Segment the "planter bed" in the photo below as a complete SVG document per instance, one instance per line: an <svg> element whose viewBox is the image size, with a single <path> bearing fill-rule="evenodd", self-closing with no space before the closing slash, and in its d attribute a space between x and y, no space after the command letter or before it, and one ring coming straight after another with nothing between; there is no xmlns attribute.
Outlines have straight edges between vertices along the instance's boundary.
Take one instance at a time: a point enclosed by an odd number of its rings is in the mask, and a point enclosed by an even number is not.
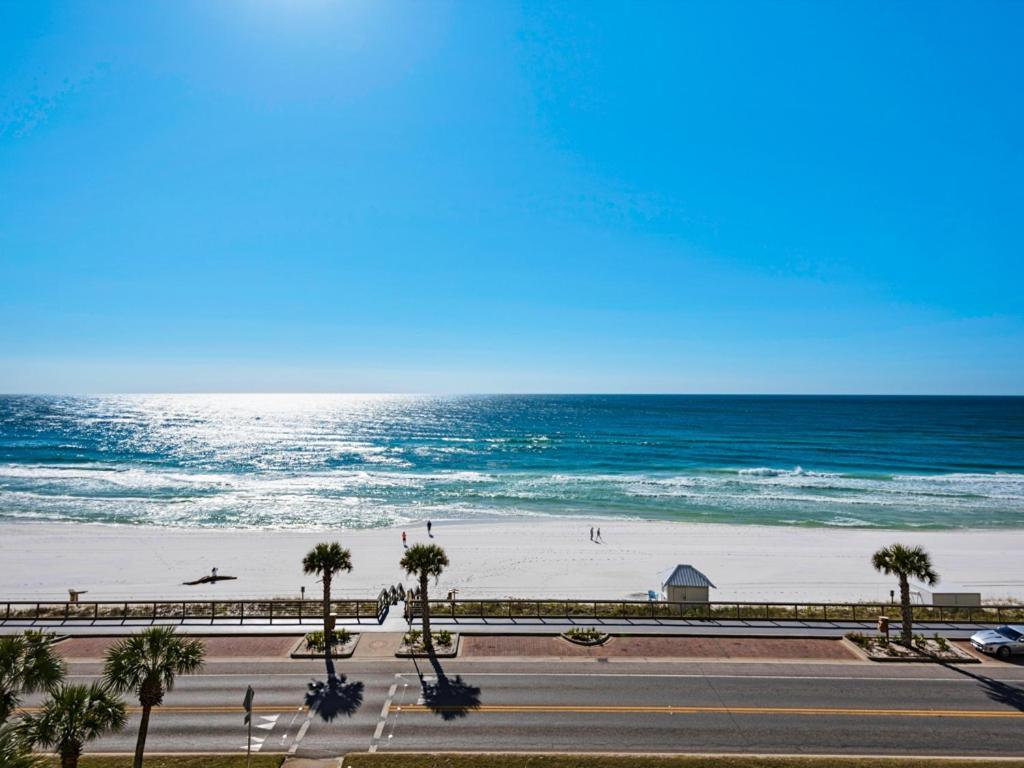
<svg viewBox="0 0 1024 768"><path fill-rule="evenodd" d="M293 659L323 659L325 654L321 651L308 650L305 637L301 637L293 647L289 655ZM342 644L335 643L331 655L335 659L339 659L350 658L353 654L360 637L360 634L352 634L346 642Z"/></svg>
<svg viewBox="0 0 1024 768"><path fill-rule="evenodd" d="M561 633L560 637L564 640L576 645L588 647L594 647L604 645L612 636L605 633L599 633L593 637L576 637L567 633Z"/></svg>
<svg viewBox="0 0 1024 768"><path fill-rule="evenodd" d="M885 642L881 637L865 637L858 640L847 636L842 640L860 657L871 661L890 663L941 663L962 664L981 663L979 659L966 651L947 641L945 646L933 638L917 639L910 648L896 641Z"/></svg>
<svg viewBox="0 0 1024 768"><path fill-rule="evenodd" d="M434 656L437 658L453 658L457 656L460 642L460 636L456 633L451 633L451 642L447 645L441 645L435 638L434 647ZM412 646L403 641L394 655L399 658L429 658L429 654L423 649L422 643L418 643Z"/></svg>

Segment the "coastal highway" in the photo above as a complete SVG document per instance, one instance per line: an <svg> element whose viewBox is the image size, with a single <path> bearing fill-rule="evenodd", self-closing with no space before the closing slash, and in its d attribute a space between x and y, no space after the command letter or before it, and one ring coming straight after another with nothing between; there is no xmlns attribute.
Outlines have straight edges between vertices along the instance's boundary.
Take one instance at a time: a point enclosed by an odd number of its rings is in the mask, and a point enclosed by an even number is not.
<svg viewBox="0 0 1024 768"><path fill-rule="evenodd" d="M323 666L315 662L213 662L204 674L183 678L152 718L148 746L151 752L242 751L247 741L240 703L247 684L255 687L254 744L261 752L289 752L302 756L328 756L353 751L487 750L641 752L730 752L816 754L1024 755L1024 665L976 665L958 668L849 663L520 661L443 661L439 671L424 661L348 661L336 664L342 682L332 690L309 689L309 682L325 679ZM91 751L131 751L138 717L135 712L125 732L94 744ZM75 663L71 675L83 681L98 673L97 664Z"/></svg>

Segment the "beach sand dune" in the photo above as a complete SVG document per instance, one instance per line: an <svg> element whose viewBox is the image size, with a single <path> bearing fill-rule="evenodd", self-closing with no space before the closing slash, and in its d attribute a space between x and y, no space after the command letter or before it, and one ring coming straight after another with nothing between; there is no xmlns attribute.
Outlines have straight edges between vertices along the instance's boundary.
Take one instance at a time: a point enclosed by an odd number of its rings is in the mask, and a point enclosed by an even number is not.
<svg viewBox="0 0 1024 768"><path fill-rule="evenodd" d="M1024 530L915 532L884 530L760 527L599 519L604 544L589 540L591 521L531 518L487 523L435 522L433 542L445 547L452 564L436 588L441 596L454 587L462 598L539 597L646 599L647 589L659 590L660 576L677 563L690 563L704 571L719 588L712 591L712 600L789 601L887 600L894 582L871 569L870 556L878 547L897 541L925 546L944 581L981 591L984 599L1024 599ZM321 586L301 572L301 557L316 542L336 539L351 549L354 571L335 581L338 596L374 596L381 587L410 581L397 565L402 554L401 529L307 531L197 530L116 526L12 523L0 525L0 594L5 599L66 599L68 589L89 590L87 599L187 599L192 598L297 597L303 585L308 598L316 598ZM211 585L185 586L181 582L209 573L212 566L239 578ZM428 540L425 526L406 528L410 544Z"/></svg>

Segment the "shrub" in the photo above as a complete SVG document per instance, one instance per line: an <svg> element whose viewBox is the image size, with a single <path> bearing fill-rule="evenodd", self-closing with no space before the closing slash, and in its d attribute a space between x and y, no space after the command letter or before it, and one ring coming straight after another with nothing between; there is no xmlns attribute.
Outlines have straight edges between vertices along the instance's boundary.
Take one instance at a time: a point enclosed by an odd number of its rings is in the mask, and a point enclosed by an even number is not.
<svg viewBox="0 0 1024 768"><path fill-rule="evenodd" d="M305 634L305 642L307 650L313 652L324 652L325 648L324 634L323 631L316 631ZM344 645L351 640L351 634L349 630L345 628L338 628L333 631L332 644L332 648L336 648Z"/></svg>
<svg viewBox="0 0 1024 768"><path fill-rule="evenodd" d="M403 640L403 644L411 648L421 649L423 647L421 630L411 630L404 635ZM446 647L451 646L453 639L451 632L447 630L442 630L431 634L436 646Z"/></svg>
<svg viewBox="0 0 1024 768"><path fill-rule="evenodd" d="M404 644L411 647L420 645L422 634L422 630L411 630L404 635L403 640Z"/></svg>

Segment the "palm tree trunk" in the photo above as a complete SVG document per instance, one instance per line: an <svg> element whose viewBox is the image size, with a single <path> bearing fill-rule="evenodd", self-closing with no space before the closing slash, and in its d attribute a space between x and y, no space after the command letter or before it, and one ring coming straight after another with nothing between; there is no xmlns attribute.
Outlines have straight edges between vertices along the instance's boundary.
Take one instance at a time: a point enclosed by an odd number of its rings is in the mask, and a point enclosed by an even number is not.
<svg viewBox="0 0 1024 768"><path fill-rule="evenodd" d="M428 590L428 580L426 572L421 575L420 582L420 591L424 647L429 652L433 652L433 646L430 625L430 620Z"/></svg>
<svg viewBox="0 0 1024 768"><path fill-rule="evenodd" d="M326 663L330 666L331 658L331 653L333 642L333 630L330 626L331 584L331 579L329 574L325 572L323 579L323 588L324 596L323 601L324 629L323 633L325 649L324 653Z"/></svg>
<svg viewBox="0 0 1024 768"><path fill-rule="evenodd" d="M912 611L908 578L905 574L900 574L899 578L900 586L901 609L902 615L902 641L904 645L910 647L912 640Z"/></svg>
<svg viewBox="0 0 1024 768"><path fill-rule="evenodd" d="M61 764L62 768L77 768L79 758L81 751L81 747L77 745L70 745L61 750Z"/></svg>
<svg viewBox="0 0 1024 768"><path fill-rule="evenodd" d="M148 730L148 726L151 710L151 705L143 705L133 764L133 768L142 768L144 751Z"/></svg>

